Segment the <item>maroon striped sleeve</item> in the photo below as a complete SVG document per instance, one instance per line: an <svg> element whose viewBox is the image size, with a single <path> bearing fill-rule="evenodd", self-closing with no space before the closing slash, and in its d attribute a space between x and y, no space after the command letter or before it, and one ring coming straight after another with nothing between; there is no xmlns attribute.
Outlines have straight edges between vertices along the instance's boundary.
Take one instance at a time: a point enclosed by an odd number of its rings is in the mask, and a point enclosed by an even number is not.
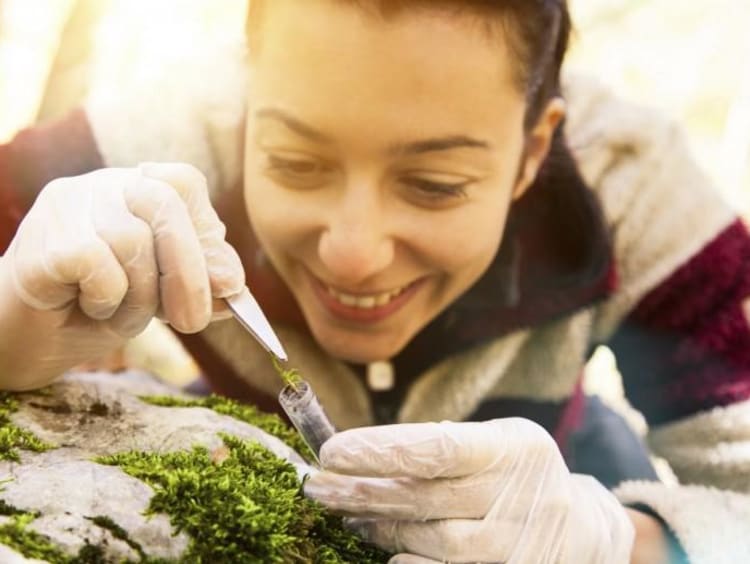
<svg viewBox="0 0 750 564"><path fill-rule="evenodd" d="M22 217L24 213L18 197L19 189L15 182L11 173L11 164L10 149L8 145L0 145L0 254L4 253L13 237Z"/></svg>
<svg viewBox="0 0 750 564"><path fill-rule="evenodd" d="M47 183L55 178L82 174L104 166L84 110L75 109L65 117L54 122L24 130L8 143L0 146L0 253L4 251L12 238L23 216L31 206L38 193Z"/></svg>
<svg viewBox="0 0 750 564"><path fill-rule="evenodd" d="M750 237L744 224L738 219L657 287L644 297L619 329L609 344L616 353L627 396L652 424L665 423L716 407L727 406L750 398L750 331L743 303L750 295Z"/></svg>

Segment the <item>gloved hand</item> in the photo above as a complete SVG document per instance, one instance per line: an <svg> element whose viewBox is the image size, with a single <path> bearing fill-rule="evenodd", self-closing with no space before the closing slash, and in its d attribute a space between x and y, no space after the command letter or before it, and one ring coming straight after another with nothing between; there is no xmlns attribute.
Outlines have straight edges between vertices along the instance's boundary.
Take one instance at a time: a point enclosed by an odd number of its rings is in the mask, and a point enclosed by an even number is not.
<svg viewBox="0 0 750 564"><path fill-rule="evenodd" d="M49 183L40 193L0 262L0 327L3 335L12 335L11 344L0 345L2 384L4 388L19 389L41 386L74 364L100 356L142 331L156 314L182 332L198 332L214 317L228 315L217 299L239 292L244 287L244 273L237 252L224 240L225 228L210 204L205 177L192 165L146 163L136 168L102 169L79 177L61 178Z"/></svg>
<svg viewBox="0 0 750 564"><path fill-rule="evenodd" d="M315 474L305 483L305 493L337 512L353 517L349 523L367 539L387 550L398 553L391 563L478 562L580 564L617 564L629 562L634 536L632 523L616 498L591 477L570 474L552 437L538 425L525 419L511 418L478 423L420 423L361 428L337 433L323 445L319 457L325 471Z"/></svg>

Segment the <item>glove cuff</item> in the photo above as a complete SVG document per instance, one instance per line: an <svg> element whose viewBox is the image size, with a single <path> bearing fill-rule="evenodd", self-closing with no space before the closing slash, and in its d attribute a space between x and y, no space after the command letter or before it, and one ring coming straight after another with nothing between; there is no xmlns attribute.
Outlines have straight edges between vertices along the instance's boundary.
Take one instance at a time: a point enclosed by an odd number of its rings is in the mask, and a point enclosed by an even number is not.
<svg viewBox="0 0 750 564"><path fill-rule="evenodd" d="M630 561L635 535L635 529L624 507L613 494L594 478L588 475L572 474L570 478L572 502L572 508L567 521L568 532L566 545L561 563L566 564L626 564Z"/></svg>

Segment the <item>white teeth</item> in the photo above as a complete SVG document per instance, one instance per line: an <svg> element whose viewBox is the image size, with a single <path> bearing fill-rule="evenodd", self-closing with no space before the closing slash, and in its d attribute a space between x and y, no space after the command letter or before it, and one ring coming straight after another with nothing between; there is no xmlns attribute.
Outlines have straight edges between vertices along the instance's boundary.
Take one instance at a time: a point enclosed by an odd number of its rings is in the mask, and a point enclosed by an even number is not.
<svg viewBox="0 0 750 564"><path fill-rule="evenodd" d="M340 292L328 286L327 288L328 293L338 301L344 305L351 307L356 307L362 309L369 309L386 305L403 291L405 286L391 291L378 294L364 295L357 296Z"/></svg>
<svg viewBox="0 0 750 564"><path fill-rule="evenodd" d="M368 309L373 308L376 304L376 296L367 296L365 297L358 298L356 305L361 308Z"/></svg>
<svg viewBox="0 0 750 564"><path fill-rule="evenodd" d="M378 295L375 299L375 305L378 306L382 306L386 304L390 301L392 297L392 293L385 293Z"/></svg>
<svg viewBox="0 0 750 564"><path fill-rule="evenodd" d="M358 298L354 296L343 294L338 294L336 297L339 301L345 305L349 306L353 306L357 305Z"/></svg>

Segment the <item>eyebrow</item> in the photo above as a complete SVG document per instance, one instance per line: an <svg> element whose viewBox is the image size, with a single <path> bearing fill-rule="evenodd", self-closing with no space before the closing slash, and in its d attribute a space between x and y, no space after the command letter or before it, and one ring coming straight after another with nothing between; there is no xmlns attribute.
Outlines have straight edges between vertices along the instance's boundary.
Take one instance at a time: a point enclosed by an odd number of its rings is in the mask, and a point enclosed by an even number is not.
<svg viewBox="0 0 750 564"><path fill-rule="evenodd" d="M394 154L418 154L432 152L449 150L459 148L466 148L489 149L490 145L488 142L461 135L453 135L444 137L421 140L404 144L396 144L389 149L389 153Z"/></svg>
<svg viewBox="0 0 750 564"><path fill-rule="evenodd" d="M490 149L490 144L485 141L462 135L452 135L443 137L432 138L406 143L395 144L388 148L388 153L392 155L410 155L449 150L459 148ZM286 127L302 136L314 141L326 143L333 143L331 137L308 125L297 118L278 108L262 108L254 112L257 118L271 118L282 122Z"/></svg>
<svg viewBox="0 0 750 564"><path fill-rule="evenodd" d="M290 129L298 134L314 141L329 143L333 143L330 137L308 125L284 111L276 108L261 108L255 112L256 117L261 118L272 118L280 121Z"/></svg>

